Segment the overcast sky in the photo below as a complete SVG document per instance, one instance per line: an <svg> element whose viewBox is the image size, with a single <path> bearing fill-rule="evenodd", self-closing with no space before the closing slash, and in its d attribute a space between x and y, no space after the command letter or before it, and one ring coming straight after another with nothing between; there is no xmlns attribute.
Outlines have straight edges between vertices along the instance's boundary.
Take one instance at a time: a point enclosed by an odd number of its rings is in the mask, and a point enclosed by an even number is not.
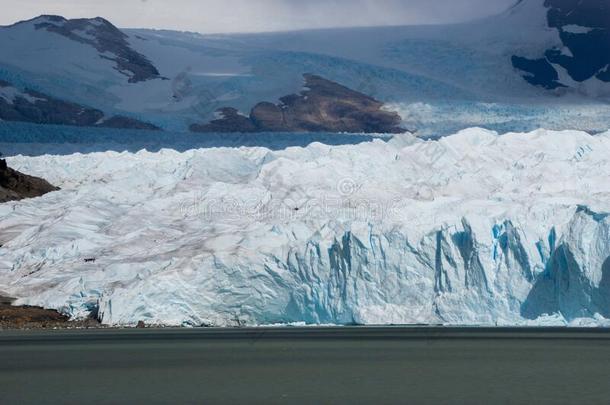
<svg viewBox="0 0 610 405"><path fill-rule="evenodd" d="M103 16L121 28L159 28L210 33L233 32L255 32L330 27L388 25L411 24L424 24L462 21L501 12L517 0L0 0L0 25L6 25L42 14L58 14L69 18Z"/></svg>

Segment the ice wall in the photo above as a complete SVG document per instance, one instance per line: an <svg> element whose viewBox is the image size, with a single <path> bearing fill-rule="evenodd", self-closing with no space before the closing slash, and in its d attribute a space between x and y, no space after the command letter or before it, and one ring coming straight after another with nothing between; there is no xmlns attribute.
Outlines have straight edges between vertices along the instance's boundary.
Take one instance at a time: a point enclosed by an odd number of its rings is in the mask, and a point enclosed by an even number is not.
<svg viewBox="0 0 610 405"><path fill-rule="evenodd" d="M424 323L506 325L552 323L599 324L610 317L610 239L609 222L610 202L609 164L610 134L591 135L575 131L502 134L474 128L437 141L426 142L408 135L356 145L330 146L318 144L275 151L264 148L215 148L183 151L101 153L9 158L9 164L21 171L46 178L63 189L37 199L0 205L0 290L18 298L18 303L43 305L79 318L95 312L106 324L133 325L142 319L149 324L184 325L248 325L301 322L315 324L403 324Z"/></svg>

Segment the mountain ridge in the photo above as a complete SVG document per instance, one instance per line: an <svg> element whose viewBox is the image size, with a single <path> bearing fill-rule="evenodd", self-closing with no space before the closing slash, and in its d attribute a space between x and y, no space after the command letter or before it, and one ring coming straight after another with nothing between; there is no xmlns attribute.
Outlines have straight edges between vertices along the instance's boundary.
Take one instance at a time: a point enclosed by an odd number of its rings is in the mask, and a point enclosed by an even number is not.
<svg viewBox="0 0 610 405"><path fill-rule="evenodd" d="M128 36L110 22L102 17L69 19L58 15L41 15L34 18L16 23L4 28L11 28L19 25L32 24L38 30L44 29L72 40L92 46L100 52L100 56L116 62L118 71L129 77L129 82L134 83L154 79L161 78L158 71L146 57L131 49L127 41ZM114 58L101 54L114 53Z"/></svg>
<svg viewBox="0 0 610 405"><path fill-rule="evenodd" d="M442 136L470 126L480 126L502 131L532 130L537 127L560 129L568 122L575 128L593 132L606 130L610 118L599 114L588 120L580 119L604 107L610 99L610 85L594 77L579 83L569 75L581 69L581 63L555 52L544 57L546 50L563 49L562 35L576 38L584 34L564 33L549 27L544 0L524 0L499 15L465 23L437 26L411 26L356 29L315 30L281 33L204 35L156 30L112 29L104 18L70 20L56 16L43 16L0 29L0 78L21 89L28 88L50 96L102 111L107 116L131 117L171 132L187 132L218 120L218 110L224 111L243 124L235 129L251 131L253 126L230 111L248 113L264 100L272 102L300 91L303 74L310 73L374 98L399 114L408 127L417 129L426 136ZM584 67L597 71L593 60ZM565 70L562 66L576 63L577 67ZM112 48L115 53L99 53ZM578 61L585 60L575 50ZM601 70L597 76L606 78Z"/></svg>

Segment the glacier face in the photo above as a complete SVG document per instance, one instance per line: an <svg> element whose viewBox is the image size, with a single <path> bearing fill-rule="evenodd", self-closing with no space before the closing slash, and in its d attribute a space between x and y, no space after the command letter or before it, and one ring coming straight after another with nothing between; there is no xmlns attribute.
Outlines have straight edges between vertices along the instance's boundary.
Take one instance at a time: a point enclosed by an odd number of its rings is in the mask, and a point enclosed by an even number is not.
<svg viewBox="0 0 610 405"><path fill-rule="evenodd" d="M106 325L135 325L140 319L151 325L250 325L304 322L310 324L404 324L423 323L505 325L554 323L567 324L609 324L610 312L610 215L609 153L610 132L594 136L576 131L496 134L476 127L436 141L423 141L410 135L355 145L329 146L316 143L277 151L252 147L128 153L107 152L61 156L11 157L7 162L17 170L45 178L63 190L36 199L0 205L0 292L18 298L18 303L51 307L77 318L95 312Z"/></svg>

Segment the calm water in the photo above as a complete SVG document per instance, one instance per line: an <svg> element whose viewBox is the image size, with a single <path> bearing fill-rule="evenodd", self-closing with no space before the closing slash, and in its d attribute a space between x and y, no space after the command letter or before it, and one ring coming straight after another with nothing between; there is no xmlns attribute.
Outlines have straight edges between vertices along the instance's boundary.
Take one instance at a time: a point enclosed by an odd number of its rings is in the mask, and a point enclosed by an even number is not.
<svg viewBox="0 0 610 405"><path fill-rule="evenodd" d="M344 328L280 329L75 331L39 332L0 332L0 403L193 403L538 403L607 403L610 396L610 330L526 329Z"/></svg>
<svg viewBox="0 0 610 405"><path fill-rule="evenodd" d="M144 149L154 153L162 149L171 149L181 152L193 149L223 147L264 147L273 150L281 150L290 147L304 147L316 142L328 145L358 144L376 139L387 140L391 139L392 135L341 134L327 133L276 133L230 134L213 133L209 134L183 133L160 131L130 130L121 130L102 128L89 128L49 125L40 125L16 122L0 122L0 152L5 156L25 155L36 156L48 154L59 155L113 151L118 152L137 152Z"/></svg>

